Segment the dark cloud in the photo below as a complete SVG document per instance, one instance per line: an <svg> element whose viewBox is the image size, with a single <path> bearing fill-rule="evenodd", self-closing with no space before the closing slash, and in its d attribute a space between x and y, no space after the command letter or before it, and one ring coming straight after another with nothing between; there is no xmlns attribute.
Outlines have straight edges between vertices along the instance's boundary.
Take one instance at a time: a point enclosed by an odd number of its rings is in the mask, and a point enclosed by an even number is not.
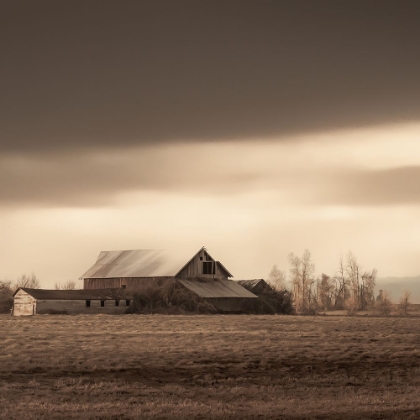
<svg viewBox="0 0 420 420"><path fill-rule="evenodd" d="M224 163L209 169L206 153L202 153L202 159L196 154L192 160L188 151L170 156L146 148L146 150L133 150L115 155L109 152L103 153L87 153L80 155L76 153L70 153L66 156L50 154L45 157L23 156L8 156L0 160L0 206L65 206L97 207L115 204L118 194L133 192L162 192L166 194L194 193L197 198L201 195L212 195L239 194L247 191L264 178L262 174L252 169L230 168ZM185 158L183 165L178 162Z"/></svg>
<svg viewBox="0 0 420 420"><path fill-rule="evenodd" d="M258 155L260 147L255 145L238 154L235 144L227 145L172 146L167 148L153 147L139 147L121 151L106 150L85 152L73 151L65 154L58 152L40 156L16 154L0 157L0 206L67 206L96 207L115 204L119 194L134 192L154 192L163 196L172 195L193 195L198 200L203 196L223 198L249 194L258 200L259 193L263 193L268 205L276 208L285 205L302 205L311 208L325 205L352 206L375 206L420 205L420 166L409 166L385 169L362 169L354 166L318 165L296 158L290 162L291 155L275 147L266 149L263 154Z"/></svg>
<svg viewBox="0 0 420 420"><path fill-rule="evenodd" d="M243 1L93 1L8 1L2 3L0 17L0 47L2 64L0 68L0 150L42 151L47 149L137 145L152 142L193 141L260 136L285 135L301 132L419 119L420 113L420 90L418 42L420 35L416 2L402 1Z"/></svg>

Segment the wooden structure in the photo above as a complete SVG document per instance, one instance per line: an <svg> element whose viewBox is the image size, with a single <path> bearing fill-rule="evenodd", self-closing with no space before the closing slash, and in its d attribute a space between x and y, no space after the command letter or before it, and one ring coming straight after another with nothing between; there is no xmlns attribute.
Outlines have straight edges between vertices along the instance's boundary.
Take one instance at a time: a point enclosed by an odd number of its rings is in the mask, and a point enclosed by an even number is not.
<svg viewBox="0 0 420 420"><path fill-rule="evenodd" d="M101 313L110 314L119 314L124 313L132 301L132 296L124 290L120 289L94 290L51 290L24 288L19 288L14 294L14 302L11 315L20 316L42 314L78 314L82 313L91 314L97 314Z"/></svg>
<svg viewBox="0 0 420 420"><path fill-rule="evenodd" d="M263 279L253 279L251 280L238 280L237 283L258 296L262 294L268 293L273 291L273 288Z"/></svg>
<svg viewBox="0 0 420 420"><path fill-rule="evenodd" d="M102 251L94 265L85 272L80 278L84 283L84 289L111 288L118 288L135 289L141 279L189 279L193 278L216 279L229 279L232 275L222 263L212 258L206 249L203 247L191 257L182 250L134 250L112 251Z"/></svg>
<svg viewBox="0 0 420 420"><path fill-rule="evenodd" d="M221 262L214 259L203 246L196 253L191 256L180 250L169 251L165 250L140 250L102 251L94 265L90 268L80 277L83 281L85 290L109 288L119 288L129 291L138 291L146 286L164 287L165 282L175 281L182 285L195 294L209 301L219 310L229 312L240 312L244 300L258 298L254 294L244 288L236 282L229 279L232 275Z"/></svg>

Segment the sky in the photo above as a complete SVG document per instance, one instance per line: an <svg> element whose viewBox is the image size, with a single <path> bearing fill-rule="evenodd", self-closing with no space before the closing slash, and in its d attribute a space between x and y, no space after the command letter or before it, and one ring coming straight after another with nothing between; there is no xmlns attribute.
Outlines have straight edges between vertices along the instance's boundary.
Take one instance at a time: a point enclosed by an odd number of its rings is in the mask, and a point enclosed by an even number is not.
<svg viewBox="0 0 420 420"><path fill-rule="evenodd" d="M203 1L43 1L2 1L0 17L0 233L0 278L13 280L25 273L35 272L43 287L78 278L93 264L101 250L185 247L194 251L204 245L237 279L266 277L273 265L288 271L287 254L311 250L317 273L335 274L340 256L352 251L364 269L378 268L379 276L419 276L420 228L420 100L419 14L413 1Z"/></svg>

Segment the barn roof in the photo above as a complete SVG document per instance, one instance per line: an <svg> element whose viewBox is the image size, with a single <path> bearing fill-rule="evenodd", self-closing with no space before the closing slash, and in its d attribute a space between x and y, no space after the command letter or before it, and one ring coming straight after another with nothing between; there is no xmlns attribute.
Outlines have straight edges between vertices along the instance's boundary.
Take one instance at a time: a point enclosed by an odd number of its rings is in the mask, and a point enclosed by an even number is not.
<svg viewBox="0 0 420 420"><path fill-rule="evenodd" d="M253 292L265 290L265 291L272 290L273 290L272 286L267 283L264 279L252 279L248 280L237 280L237 283L247 289Z"/></svg>
<svg viewBox="0 0 420 420"><path fill-rule="evenodd" d="M70 290L51 290L41 289L23 288L19 288L14 295L19 291L22 290L32 296L33 298L43 300L105 300L128 299L133 297L124 289L92 289Z"/></svg>
<svg viewBox="0 0 420 420"><path fill-rule="evenodd" d="M84 273L80 278L112 278L135 277L172 277L177 275L203 248L194 253L182 249L168 250L154 250L150 249L136 250L106 251L101 252L95 264ZM219 263L231 278L233 276Z"/></svg>
<svg viewBox="0 0 420 420"><path fill-rule="evenodd" d="M217 279L198 278L196 279L179 279L179 282L191 291L204 298L255 298L258 297L241 286L236 282L231 280Z"/></svg>

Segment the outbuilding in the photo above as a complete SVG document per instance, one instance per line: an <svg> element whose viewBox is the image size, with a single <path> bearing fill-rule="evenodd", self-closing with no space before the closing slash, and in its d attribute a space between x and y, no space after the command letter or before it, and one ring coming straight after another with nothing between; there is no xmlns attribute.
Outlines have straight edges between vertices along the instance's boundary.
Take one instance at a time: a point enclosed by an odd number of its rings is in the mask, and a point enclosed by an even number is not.
<svg viewBox="0 0 420 420"><path fill-rule="evenodd" d="M250 280L238 280L237 283L251 292L258 296L261 294L264 294L269 293L273 291L273 288L263 279L252 279Z"/></svg>
<svg viewBox="0 0 420 420"><path fill-rule="evenodd" d="M19 288L14 294L14 302L12 310L12 315L19 316L41 314L98 314L102 313L109 314L120 314L125 312L132 302L132 297L129 292L122 289L105 289L83 290L52 290L23 288Z"/></svg>

